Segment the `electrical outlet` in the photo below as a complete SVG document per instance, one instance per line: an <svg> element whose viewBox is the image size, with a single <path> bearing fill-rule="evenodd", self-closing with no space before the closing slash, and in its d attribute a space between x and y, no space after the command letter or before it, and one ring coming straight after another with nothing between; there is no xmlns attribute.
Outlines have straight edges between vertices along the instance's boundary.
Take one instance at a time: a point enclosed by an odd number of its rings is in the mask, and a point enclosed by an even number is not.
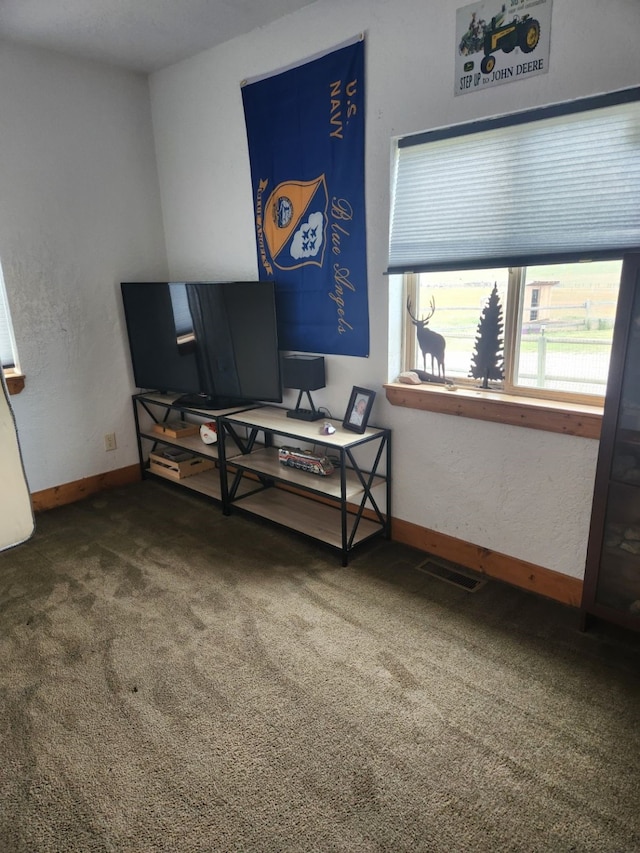
<svg viewBox="0 0 640 853"><path fill-rule="evenodd" d="M105 451L111 451L117 448L116 440L116 436L114 432L110 433L104 435L104 441Z"/></svg>

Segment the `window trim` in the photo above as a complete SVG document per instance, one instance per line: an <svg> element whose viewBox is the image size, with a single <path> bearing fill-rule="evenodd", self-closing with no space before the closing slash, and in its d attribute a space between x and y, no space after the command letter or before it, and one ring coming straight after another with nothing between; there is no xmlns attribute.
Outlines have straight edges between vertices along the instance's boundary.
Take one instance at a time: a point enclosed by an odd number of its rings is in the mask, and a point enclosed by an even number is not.
<svg viewBox="0 0 640 853"><path fill-rule="evenodd" d="M605 399L605 395L583 394L575 392L519 385L513 380L518 374L518 343L521 337L521 327L524 310L528 310L526 306L526 267L508 267L507 302L503 318L504 326L504 381L494 381L490 389L482 389L477 386L477 380L466 377L456 377L453 381L457 387L466 388L484 393L505 394L514 399L543 401L547 400L556 402L566 406L568 411L572 411L574 407L603 409ZM402 370L408 371L412 369L409 365L417 364L418 349L416 335L403 314ZM403 275L403 305L410 297L414 306L419 307L418 295L420 274L411 272ZM624 263L624 258L618 255L615 259ZM579 263L579 259L573 259L570 263Z"/></svg>
<svg viewBox="0 0 640 853"><path fill-rule="evenodd" d="M3 344L0 348L2 357L2 370L6 386L9 394L14 395L18 394L25 388L25 376L20 370L17 358L17 349L11 314L3 271L0 264L0 340ZM9 356L9 349L12 354Z"/></svg>
<svg viewBox="0 0 640 853"><path fill-rule="evenodd" d="M26 379L24 374L18 372L14 369L10 368L3 368L4 378L10 395L18 395L24 388Z"/></svg>
<svg viewBox="0 0 640 853"><path fill-rule="evenodd" d="M605 396L571 394L570 399L566 392L516 386L480 388L471 380L464 382L457 380L453 387L434 384L409 385L398 381L383 384L387 399L391 405L442 414L452 415L599 440ZM522 267L510 271L509 286L515 290L515 296L508 297L504 320L505 326L505 359L510 348L509 358L514 370L518 372L514 354L517 344L520 307L525 297L522 285ZM402 352L404 365L415 364L418 350L416 336L403 311L403 337ZM408 273L403 276L403 305L410 294L416 305L419 282L419 273Z"/></svg>
<svg viewBox="0 0 640 853"><path fill-rule="evenodd" d="M526 305L526 267L510 267L509 272L507 303L504 321L505 343L504 349L505 367L505 378L502 390L515 397L557 401L571 407L572 405L603 408L605 395L583 394L572 391L560 391L546 388L530 387L519 385L515 382L519 367L519 356L518 343L521 339L521 334L524 312L528 309ZM582 262L577 257L566 264L576 264ZM622 259L619 255L614 260Z"/></svg>
<svg viewBox="0 0 640 853"><path fill-rule="evenodd" d="M538 398L533 399L524 396L477 388L455 386L455 391L441 386L423 385L408 385L397 381L383 384L387 400L391 405L442 414L451 415L593 439L600 438L603 407Z"/></svg>

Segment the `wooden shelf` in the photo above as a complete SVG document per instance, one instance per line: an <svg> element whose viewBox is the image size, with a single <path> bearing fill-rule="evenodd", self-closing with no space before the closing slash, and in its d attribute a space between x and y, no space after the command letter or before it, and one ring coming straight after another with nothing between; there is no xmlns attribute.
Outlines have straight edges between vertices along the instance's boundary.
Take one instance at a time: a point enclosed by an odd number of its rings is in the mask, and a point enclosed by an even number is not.
<svg viewBox="0 0 640 853"><path fill-rule="evenodd" d="M238 508L313 538L337 549L342 549L341 528L341 512L339 508L320 503L314 500L279 489L270 489L261 491L240 499L237 503ZM359 522L354 536L353 545L359 544L371 537L381 533L383 525L362 517ZM348 512L349 523L353 523L355 516Z"/></svg>
<svg viewBox="0 0 640 853"><path fill-rule="evenodd" d="M185 412L203 419L203 421L213 421L217 418L248 409L255 408L254 405L245 404L218 410L203 409L181 405L177 405L178 395L163 394L158 392L150 391L135 395L134 399L138 399L149 403L176 411L176 413Z"/></svg>
<svg viewBox="0 0 640 853"><path fill-rule="evenodd" d="M196 475L178 480L168 475L163 474L160 470L150 471L147 467L146 471L149 476L154 476L168 481L174 484L199 493L215 499L219 501L222 500L219 471L216 469L208 470Z"/></svg>
<svg viewBox="0 0 640 853"><path fill-rule="evenodd" d="M387 399L392 405L449 415L458 416L594 439L600 438L602 415L601 406L578 405L509 394L459 386L454 390L428 385L410 386L399 382L384 384Z"/></svg>
<svg viewBox="0 0 640 853"><path fill-rule="evenodd" d="M140 437L148 440L154 442L181 448L201 456L217 460L219 456L217 444L208 445L203 442L199 435L195 435L182 437L172 437L155 433L149 430L144 430L140 432Z"/></svg>
<svg viewBox="0 0 640 853"><path fill-rule="evenodd" d="M232 463L234 468L239 468L292 485L318 493L337 500L342 499L340 471L338 466L333 473L327 476L321 476L282 465L279 461L277 447L263 448L243 456L233 456ZM348 468L345 471L345 500L355 501L363 492L363 486L355 471ZM384 478L380 476L375 476L371 487L375 488L384 484Z"/></svg>
<svg viewBox="0 0 640 853"><path fill-rule="evenodd" d="M329 419L311 422L289 418L285 409L266 406L232 414L224 417L226 422L238 425L242 425L250 429L265 430L269 433L307 442L311 444L320 444L325 447L340 449L366 442L380 435L384 431L373 427L368 427L362 435L345 429L339 421ZM328 436L322 432L324 422L329 422L336 431Z"/></svg>
<svg viewBox="0 0 640 853"><path fill-rule="evenodd" d="M152 471L147 468L145 473L150 477L157 477L178 486L198 493L218 501L222 500L220 476L219 469L212 469L193 476L177 480L171 476L165 475L160 471L156 470ZM249 482L240 484L239 497L251 491L251 486Z"/></svg>

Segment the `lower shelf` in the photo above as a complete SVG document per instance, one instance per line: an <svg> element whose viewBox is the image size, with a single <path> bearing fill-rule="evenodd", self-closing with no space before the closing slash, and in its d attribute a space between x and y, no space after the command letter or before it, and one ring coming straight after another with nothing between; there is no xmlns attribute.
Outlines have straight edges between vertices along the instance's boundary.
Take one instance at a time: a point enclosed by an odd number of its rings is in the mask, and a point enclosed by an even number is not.
<svg viewBox="0 0 640 853"><path fill-rule="evenodd" d="M159 479L201 494L220 502L222 501L220 477L220 471L217 467L192 476L178 479L155 468L151 470L148 466L145 470L145 476ZM249 479L240 483L237 494L241 497L256 487Z"/></svg>
<svg viewBox="0 0 640 853"><path fill-rule="evenodd" d="M341 509L277 488L270 488L236 500L234 507L294 530L338 549L342 550L341 517ZM383 532L383 526L378 522L362 517L359 522L352 545L355 545ZM347 539L350 535L357 517L353 513L347 513Z"/></svg>
<svg viewBox="0 0 640 853"><path fill-rule="evenodd" d="M220 474L218 469L213 469L202 472L194 476L178 479L157 469L152 470L147 467L145 476L156 477L215 499L219 501L222 499L220 481Z"/></svg>

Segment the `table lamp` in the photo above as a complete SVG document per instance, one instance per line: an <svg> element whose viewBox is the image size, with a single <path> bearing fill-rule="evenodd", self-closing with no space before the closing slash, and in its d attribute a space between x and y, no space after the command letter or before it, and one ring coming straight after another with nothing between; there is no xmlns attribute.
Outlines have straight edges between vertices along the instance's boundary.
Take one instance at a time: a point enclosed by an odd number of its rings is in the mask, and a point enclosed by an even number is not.
<svg viewBox="0 0 640 853"><path fill-rule="evenodd" d="M297 389L299 393L295 409L287 410L287 417L309 421L318 420L326 416L314 407L310 392L325 387L325 365L323 356L299 355L282 357L282 379L284 388ZM309 409L301 408L302 394L306 394L309 405Z"/></svg>

